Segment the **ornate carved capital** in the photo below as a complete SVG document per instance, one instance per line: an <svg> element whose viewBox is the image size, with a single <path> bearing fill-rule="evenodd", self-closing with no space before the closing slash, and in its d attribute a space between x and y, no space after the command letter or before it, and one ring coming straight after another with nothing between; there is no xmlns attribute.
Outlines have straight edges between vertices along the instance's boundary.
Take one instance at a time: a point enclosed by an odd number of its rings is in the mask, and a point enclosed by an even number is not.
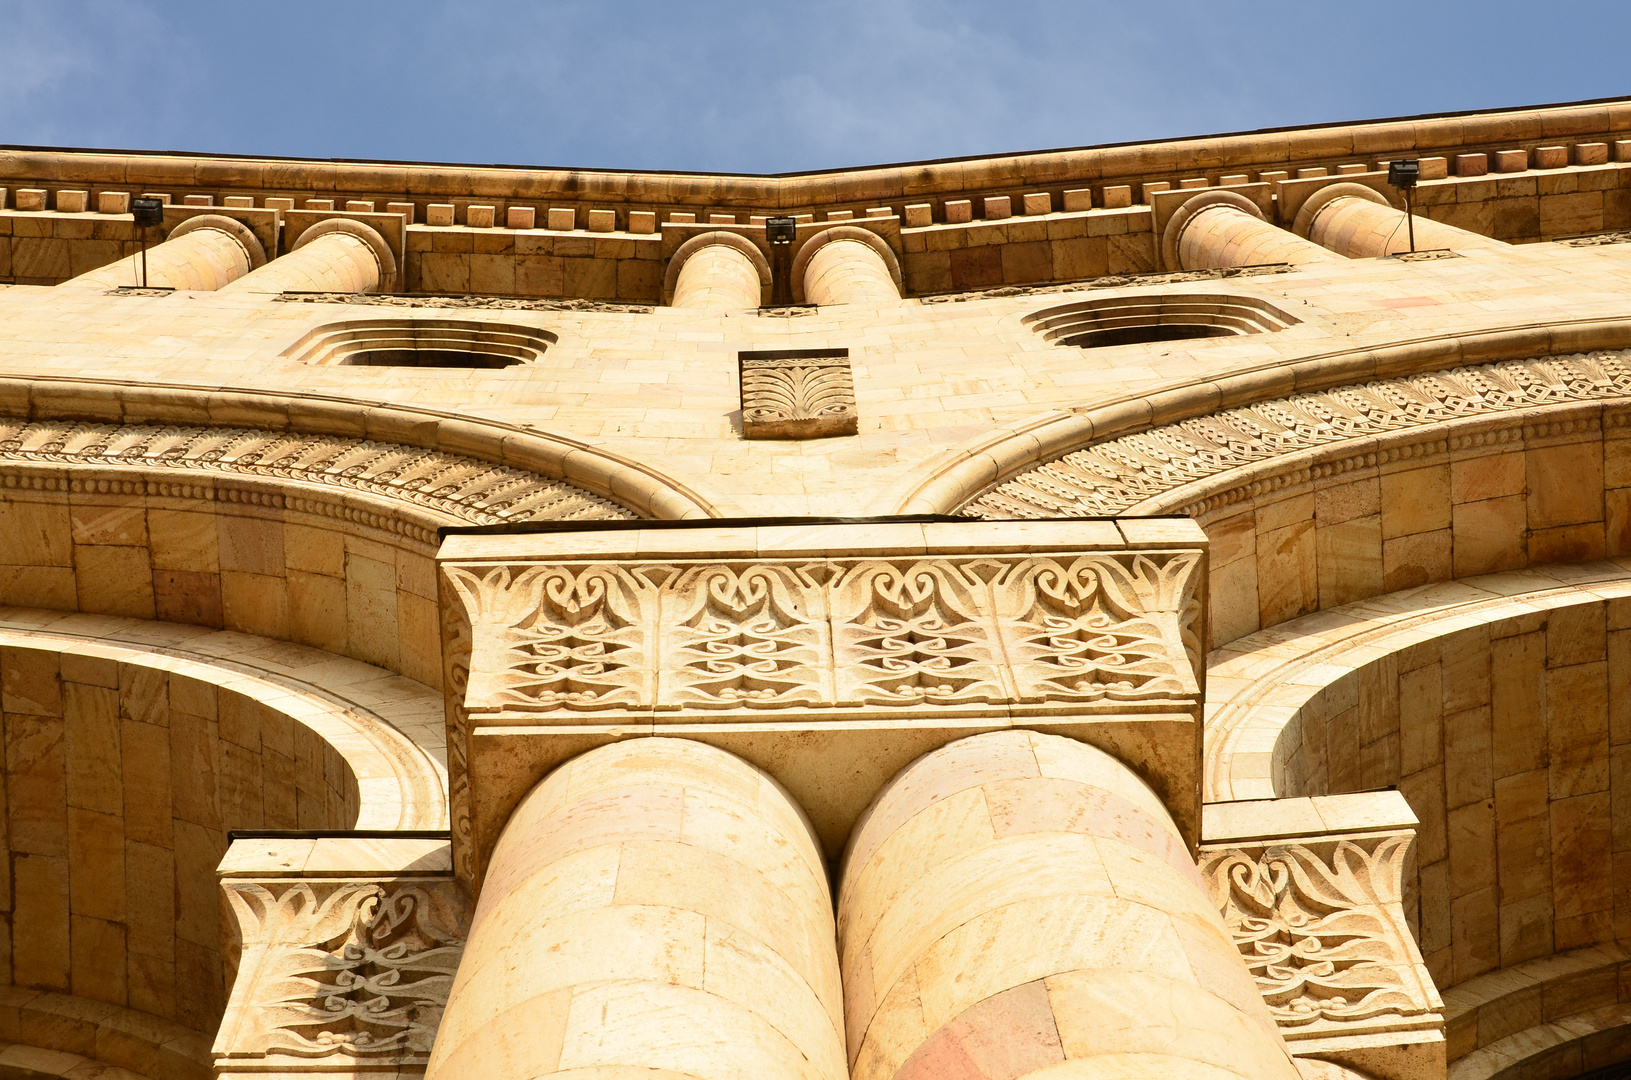
<svg viewBox="0 0 1631 1080"><path fill-rule="evenodd" d="M269 878L224 877L223 888L241 935L237 976L214 1049L218 1072L324 1072L422 1067L426 1063L468 935L469 913L464 891L445 873L433 876L387 877L375 881L341 880L312 876Z"/></svg>
<svg viewBox="0 0 1631 1080"><path fill-rule="evenodd" d="M829 826L838 843L871 793L855 784L840 792L807 764L823 756L848 775L858 754L880 770L879 732L912 730L887 751L913 757L941 741L1009 725L1050 726L1114 752L1170 794L1179 822L1197 823L1192 767L1201 699L1204 580L1203 535L1188 522L1144 526L1153 542L1131 544L1115 523L892 523L551 533L547 558L517 559L518 538L448 537L441 556L455 852L463 878L478 879L480 857L516 799L546 768L600 741L648 733L702 738L758 761L803 796L823 830L822 802L839 803Z"/></svg>

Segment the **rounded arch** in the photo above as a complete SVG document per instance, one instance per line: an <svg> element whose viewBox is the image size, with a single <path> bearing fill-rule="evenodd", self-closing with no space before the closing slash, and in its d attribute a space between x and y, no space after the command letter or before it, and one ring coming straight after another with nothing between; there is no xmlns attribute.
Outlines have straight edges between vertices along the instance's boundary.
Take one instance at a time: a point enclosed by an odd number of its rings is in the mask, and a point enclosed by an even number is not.
<svg viewBox="0 0 1631 1080"><path fill-rule="evenodd" d="M690 257L704 248L713 245L721 245L740 252L750 260L758 273L762 293L768 293L773 281L771 268L767 258L757 245L740 234L721 230L715 230L694 235L678 247L670 258L664 279L662 296L665 306L672 301L681 268Z"/></svg>
<svg viewBox="0 0 1631 1080"><path fill-rule="evenodd" d="M1624 1060L1631 1017L1613 991L1627 901L1615 885L1623 877L1626 841L1614 815L1630 794L1618 763L1626 736L1614 689L1631 676L1631 634L1623 614L1631 607L1631 567L1597 562L1469 578L1307 616L1233 643L1211 655L1203 785L1207 803L1341 793L1396 786L1418 818L1416 849L1405 879L1404 908L1433 978L1445 997L1454 1075L1490 1076L1585 1038L1601 1043L1597 1066ZM1554 993L1567 1004L1522 1021L1523 1002Z"/></svg>
<svg viewBox="0 0 1631 1080"><path fill-rule="evenodd" d="M840 240L849 240L863 243L878 253L899 292L903 289L902 274L898 258L885 240L874 232L852 225L837 225L817 232L804 241L793 257L790 273L795 303L804 303L804 274L810 260L823 245Z"/></svg>

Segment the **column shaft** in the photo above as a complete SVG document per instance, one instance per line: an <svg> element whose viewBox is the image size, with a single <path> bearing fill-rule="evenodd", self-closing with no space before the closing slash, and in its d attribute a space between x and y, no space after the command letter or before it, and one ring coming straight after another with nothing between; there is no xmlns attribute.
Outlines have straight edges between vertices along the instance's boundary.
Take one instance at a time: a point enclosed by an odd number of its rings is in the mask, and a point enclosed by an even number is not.
<svg viewBox="0 0 1631 1080"><path fill-rule="evenodd" d="M615 1078L763 1078L767 1080L847 1080L830 892L816 841L804 816L775 781L728 753L685 739L643 738L596 749L564 765L536 786L515 811L497 843L428 1070L427 1080L525 1080L562 1074Z"/></svg>
<svg viewBox="0 0 1631 1080"><path fill-rule="evenodd" d="M366 225L345 219L332 219L315 225L301 237L293 250L234 282L227 291L262 292L307 291L353 293L367 293L389 285L395 274L394 260L380 235ZM323 228L331 224L337 226L332 232Z"/></svg>
<svg viewBox="0 0 1631 1080"><path fill-rule="evenodd" d="M1404 212L1391 206L1358 197L1340 197L1328 203L1313 219L1307 232L1310 240L1338 254L1351 258L1373 257L1408 251L1410 235ZM1508 249L1510 244L1418 216L1414 224L1416 250Z"/></svg>
<svg viewBox="0 0 1631 1080"><path fill-rule="evenodd" d="M760 306L761 292L760 271L743 251L721 244L710 244L691 254L681 266L675 286L671 306L696 309L737 310L755 309Z"/></svg>
<svg viewBox="0 0 1631 1080"><path fill-rule="evenodd" d="M249 273L264 261L264 254L248 229L229 219L218 219L219 225L207 217L197 217L183 223L167 239L148 248L146 254L147 284L154 287L206 291L217 290ZM143 256L139 253L61 283L63 287L104 289L141 285Z"/></svg>
<svg viewBox="0 0 1631 1080"><path fill-rule="evenodd" d="M821 305L864 303L894 303L900 301L900 294L887 265L876 249L861 240L839 239L822 244L810 257L802 272L805 302Z"/></svg>
<svg viewBox="0 0 1631 1080"><path fill-rule="evenodd" d="M1063 737L1008 730L960 740L909 765L875 800L850 840L840 893L839 926L853 1080L932 1080L972 1078L1182 1077L1186 1080L1295 1080L1298 1072L1167 811L1146 784L1108 754Z"/></svg>
<svg viewBox="0 0 1631 1080"><path fill-rule="evenodd" d="M1179 269L1190 270L1279 263L1302 265L1334 262L1340 257L1322 247L1233 206L1221 204L1203 208L1186 222L1178 239Z"/></svg>

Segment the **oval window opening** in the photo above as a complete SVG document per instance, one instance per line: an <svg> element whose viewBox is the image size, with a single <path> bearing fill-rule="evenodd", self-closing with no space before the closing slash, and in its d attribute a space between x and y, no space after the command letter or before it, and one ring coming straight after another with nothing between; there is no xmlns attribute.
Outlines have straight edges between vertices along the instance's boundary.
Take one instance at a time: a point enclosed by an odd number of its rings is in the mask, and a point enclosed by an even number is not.
<svg viewBox="0 0 1631 1080"><path fill-rule="evenodd" d="M436 349L388 349L384 350L371 350L349 354L341 363L347 365L449 368L501 368L523 363L519 358L478 352Z"/></svg>
<svg viewBox="0 0 1631 1080"><path fill-rule="evenodd" d="M1236 336L1238 332L1224 326L1193 324L1159 324L1117 327L1097 330L1062 339L1061 344L1085 348L1091 348L1212 337Z"/></svg>

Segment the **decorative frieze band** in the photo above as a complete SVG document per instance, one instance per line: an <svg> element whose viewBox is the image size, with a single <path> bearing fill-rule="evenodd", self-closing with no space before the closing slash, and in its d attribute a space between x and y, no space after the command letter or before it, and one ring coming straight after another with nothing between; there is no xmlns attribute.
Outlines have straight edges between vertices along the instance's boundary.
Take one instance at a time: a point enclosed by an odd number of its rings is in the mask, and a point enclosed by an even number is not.
<svg viewBox="0 0 1631 1080"><path fill-rule="evenodd" d="M689 710L740 711L881 706L989 707L1060 702L1088 704L1190 700L1200 691L1193 663L1199 608L1200 552L1183 551L928 558L560 563L480 570L449 565L447 577L472 619L469 712L554 711L583 714Z"/></svg>
<svg viewBox="0 0 1631 1080"><path fill-rule="evenodd" d="M564 481L447 452L362 439L220 427L183 427L159 425L116 425L62 421L0 420L0 462L177 471L178 478L188 472L295 482L336 491L353 491L427 510L459 523L488 524L509 521L630 518L634 515L607 500Z"/></svg>
<svg viewBox="0 0 1631 1080"><path fill-rule="evenodd" d="M997 519L1114 515L1179 488L1245 466L1351 440L1536 407L1631 398L1631 351L1613 351L1477 365L1305 394L1234 409L1103 442L1030 469L982 493L962 508L970 516Z"/></svg>

